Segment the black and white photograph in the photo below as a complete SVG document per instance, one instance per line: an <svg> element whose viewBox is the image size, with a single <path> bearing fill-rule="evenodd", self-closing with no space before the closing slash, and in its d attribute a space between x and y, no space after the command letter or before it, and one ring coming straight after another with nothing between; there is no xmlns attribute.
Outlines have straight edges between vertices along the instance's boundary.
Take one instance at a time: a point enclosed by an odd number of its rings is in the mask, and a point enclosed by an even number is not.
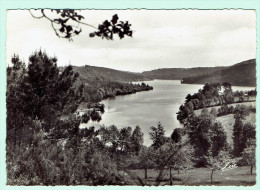
<svg viewBox="0 0 260 190"><path fill-rule="evenodd" d="M217 10L181 9L158 10L138 9L112 9L108 10L88 9L10 9L6 11L6 156L6 186L198 186L254 186L256 182L256 132L256 11L248 9L221 9Z"/></svg>

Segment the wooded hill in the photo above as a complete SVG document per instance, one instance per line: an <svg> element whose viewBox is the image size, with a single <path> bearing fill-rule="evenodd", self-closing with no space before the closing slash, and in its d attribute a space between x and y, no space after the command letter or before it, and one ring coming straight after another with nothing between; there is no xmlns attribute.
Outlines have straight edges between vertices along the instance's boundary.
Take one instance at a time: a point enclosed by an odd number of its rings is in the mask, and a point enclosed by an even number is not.
<svg viewBox="0 0 260 190"><path fill-rule="evenodd" d="M145 76L144 76L140 73L136 73L124 71L120 71L118 70L101 67L98 67L86 65L81 67L73 66L73 69L74 71L79 73L80 74L80 78L87 81L99 80L112 81L126 82L135 81L141 81L146 80Z"/></svg>
<svg viewBox="0 0 260 190"><path fill-rule="evenodd" d="M197 76L190 76L183 78L182 83L191 84L200 84L211 83L217 81L221 83L225 82L229 82L233 85L242 86L256 86L256 62L255 58L250 60L244 61L239 63L214 72L209 74L201 74Z"/></svg>
<svg viewBox="0 0 260 190"><path fill-rule="evenodd" d="M154 70L150 71L146 71L142 73L146 78L155 79L179 80L182 80L182 83L191 84L202 84L215 82L217 81L221 83L225 82L229 82L233 85L244 86L256 86L256 63L254 58L250 60L244 61L231 66L225 67L208 67L186 68L167 68Z"/></svg>
<svg viewBox="0 0 260 190"><path fill-rule="evenodd" d="M152 90L152 87L143 83L141 84L134 84L130 82L135 81L142 81L147 79L140 74L106 68L85 65L81 67L72 66L74 72L79 74L77 79L74 84L78 89L82 85L84 85L83 90L84 97L87 102L98 102L104 99L118 95L123 95L130 94L142 91ZM66 67L61 67L59 69L61 73Z"/></svg>
<svg viewBox="0 0 260 190"><path fill-rule="evenodd" d="M231 66L223 67L207 67L185 68L163 68L150 71L146 71L141 73L138 73L123 71L101 67L98 67L86 65L81 67L73 66L73 70L79 73L81 81L86 83L100 81L115 81L120 82L141 81L158 79L169 80L182 80L182 83L189 84L200 84L211 83L217 81L220 83L227 82L231 83L232 85L245 86L256 86L256 64L255 59L251 59ZM62 66L59 70L63 70Z"/></svg>
<svg viewBox="0 0 260 190"><path fill-rule="evenodd" d="M153 79L157 79L174 80L180 80L186 77L190 77L197 76L203 74L211 74L217 71L219 71L225 69L225 67L198 67L196 68L163 68L150 71L146 71L142 73L145 77Z"/></svg>

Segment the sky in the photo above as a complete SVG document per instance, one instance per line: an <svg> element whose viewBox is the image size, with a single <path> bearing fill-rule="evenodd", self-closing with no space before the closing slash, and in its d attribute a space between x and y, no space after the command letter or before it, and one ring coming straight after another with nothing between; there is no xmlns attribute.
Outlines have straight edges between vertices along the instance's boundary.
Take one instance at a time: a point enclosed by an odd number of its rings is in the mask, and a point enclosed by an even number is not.
<svg viewBox="0 0 260 190"><path fill-rule="evenodd" d="M49 56L56 56L58 60L58 66L65 66L70 65L82 66L87 65L110 68L124 71L139 72L162 68L180 68L203 67L228 66L256 57L256 16L255 11L251 10L81 10L80 13L85 17L84 22L97 27L100 24L105 20L110 20L114 14L118 14L120 20L129 22L133 31L133 37L126 37L123 39L115 38L112 42L97 37L91 39L88 34L96 30L87 26L82 26L82 33L78 36L74 37L72 43L66 39L58 38L51 27L50 22L46 19L36 19L31 16L28 10L9 10L7 13L7 41L6 45L7 49L6 54L7 64L9 64L13 54L17 54L26 64L30 55L37 50L41 49L46 51Z"/></svg>

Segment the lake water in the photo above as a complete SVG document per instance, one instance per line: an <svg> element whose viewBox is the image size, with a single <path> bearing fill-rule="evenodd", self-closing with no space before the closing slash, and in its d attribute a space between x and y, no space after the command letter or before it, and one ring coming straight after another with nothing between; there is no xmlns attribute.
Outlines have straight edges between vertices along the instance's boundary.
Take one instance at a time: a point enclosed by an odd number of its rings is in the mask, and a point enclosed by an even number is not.
<svg viewBox="0 0 260 190"><path fill-rule="evenodd" d="M103 100L102 102L105 106L105 112L102 116L102 119L99 123L90 121L88 124L82 124L81 128L82 127L86 127L93 126L98 127L101 125L109 126L111 125L115 125L119 128L125 127L129 126L133 128L138 125L140 126L144 135L144 145L150 145L151 141L149 138L150 127L155 126L160 122L165 127L166 133L165 131L166 136L170 136L175 128L182 127L177 118L176 112L178 112L180 105L184 103L187 94L192 94L196 92L203 87L203 85L189 84L181 84L179 80L155 80L153 81L146 81L144 82L154 87L154 89L150 91L139 92L135 94L128 95L122 96L118 96L114 98ZM253 87L235 87L234 85L233 90L253 90Z"/></svg>

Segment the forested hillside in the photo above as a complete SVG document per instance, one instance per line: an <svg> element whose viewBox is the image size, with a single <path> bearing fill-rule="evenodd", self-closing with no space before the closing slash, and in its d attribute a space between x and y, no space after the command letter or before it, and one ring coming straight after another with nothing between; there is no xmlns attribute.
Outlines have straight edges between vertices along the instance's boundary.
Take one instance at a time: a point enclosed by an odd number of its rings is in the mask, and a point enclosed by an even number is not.
<svg viewBox="0 0 260 190"><path fill-rule="evenodd" d="M198 67L196 68L166 68L158 69L150 71L146 71L142 73L145 77L155 79L177 80L180 80L186 77L190 77L197 76L203 74L211 74L217 71L219 71L225 69L225 67Z"/></svg>
<svg viewBox="0 0 260 190"><path fill-rule="evenodd" d="M255 59L251 59L234 65L214 72L215 73L207 74L202 74L197 76L189 77L188 76L184 78L183 79L182 83L195 84L200 84L211 83L215 81L218 81L222 83L224 82L228 82L232 84L232 85L243 86L256 86L256 61Z"/></svg>
<svg viewBox="0 0 260 190"><path fill-rule="evenodd" d="M233 85L242 86L256 86L256 64L255 59L251 59L231 66L225 67L208 67L186 68L168 68L158 69L150 71L146 71L142 73L144 77L152 79L178 80L182 80L182 83L189 84L200 84L211 83L217 81L221 82L221 83L225 82L229 82Z"/></svg>
<svg viewBox="0 0 260 190"><path fill-rule="evenodd" d="M97 67L86 65L82 67L72 66L74 72L78 73L79 75L74 85L77 87L84 85L83 90L83 94L85 101L90 102L98 102L104 99L109 97L113 97L117 95L121 95L132 94L141 91L152 90L152 87L143 83L141 84L134 84L130 81L140 81L145 79L141 74L122 71L107 68ZM62 72L65 67L61 67L58 69Z"/></svg>
<svg viewBox="0 0 260 190"><path fill-rule="evenodd" d="M82 80L90 81L97 80L116 81L122 82L137 81L142 81L147 79L145 76L140 73L135 73L124 71L120 71L118 70L101 67L98 67L86 65L85 66L77 67L78 66L73 66L73 69L74 71L79 73ZM62 70L65 68L63 67L59 68Z"/></svg>
<svg viewBox="0 0 260 190"><path fill-rule="evenodd" d="M215 81L219 81L220 83L227 82L231 83L232 85L245 86L256 86L256 66L255 59L251 59L231 66L225 67L208 67L186 68L163 68L150 71L146 71L141 73L136 73L116 70L107 68L91 66L87 65L81 67L73 66L73 70L79 73L80 77L80 81L86 83L90 83L98 81L128 82L135 81L141 81L158 79L171 80L182 80L182 83L191 84L200 84L211 83ZM61 72L65 67L60 67Z"/></svg>

